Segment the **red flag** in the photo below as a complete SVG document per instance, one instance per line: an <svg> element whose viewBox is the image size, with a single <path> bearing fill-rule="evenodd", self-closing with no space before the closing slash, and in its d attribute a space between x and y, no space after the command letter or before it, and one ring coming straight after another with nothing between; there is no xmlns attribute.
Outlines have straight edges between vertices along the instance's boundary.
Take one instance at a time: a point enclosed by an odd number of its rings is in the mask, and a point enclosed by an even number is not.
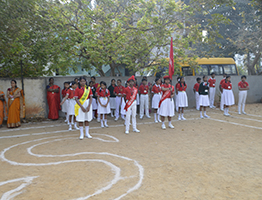
<svg viewBox="0 0 262 200"><path fill-rule="evenodd" d="M174 73L174 63L173 48L173 38L171 37L170 51L169 62L169 76L172 81L172 77Z"/></svg>

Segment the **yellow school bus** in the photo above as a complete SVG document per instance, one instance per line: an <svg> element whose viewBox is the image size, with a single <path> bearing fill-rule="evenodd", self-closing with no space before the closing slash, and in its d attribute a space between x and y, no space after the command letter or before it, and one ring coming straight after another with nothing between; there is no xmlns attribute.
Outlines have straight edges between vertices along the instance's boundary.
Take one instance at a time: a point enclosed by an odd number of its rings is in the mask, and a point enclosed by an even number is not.
<svg viewBox="0 0 262 200"><path fill-rule="evenodd" d="M201 67L195 70L194 68L190 67L188 63L180 63L180 76L190 76L205 75L209 75L213 72L217 75L222 75L225 73L229 75L239 75L238 68L237 70L236 64L233 58L198 58L197 57L196 62Z"/></svg>

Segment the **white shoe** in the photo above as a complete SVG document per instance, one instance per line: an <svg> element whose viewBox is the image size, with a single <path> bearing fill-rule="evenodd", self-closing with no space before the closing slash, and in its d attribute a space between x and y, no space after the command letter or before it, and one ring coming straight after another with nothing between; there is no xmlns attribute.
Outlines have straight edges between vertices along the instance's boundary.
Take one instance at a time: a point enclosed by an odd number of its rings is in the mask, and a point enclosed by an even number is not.
<svg viewBox="0 0 262 200"><path fill-rule="evenodd" d="M69 121L67 120L63 121L66 123Z"/></svg>
<svg viewBox="0 0 262 200"><path fill-rule="evenodd" d="M230 116L230 114L224 114L224 116Z"/></svg>
<svg viewBox="0 0 262 200"><path fill-rule="evenodd" d="M182 116L181 118L182 120L186 120L187 119Z"/></svg>
<svg viewBox="0 0 262 200"><path fill-rule="evenodd" d="M118 121L119 118L115 118L115 121Z"/></svg>
<svg viewBox="0 0 262 200"><path fill-rule="evenodd" d="M181 119L181 117L178 117L179 122Z"/></svg>
<svg viewBox="0 0 262 200"><path fill-rule="evenodd" d="M170 123L169 128L174 129L174 126L171 124Z"/></svg>
<svg viewBox="0 0 262 200"><path fill-rule="evenodd" d="M239 115L241 115L241 112L238 112Z"/></svg>
<svg viewBox="0 0 262 200"><path fill-rule="evenodd" d="M89 133L85 135L86 138L91 139L92 139L92 137Z"/></svg>
<svg viewBox="0 0 262 200"><path fill-rule="evenodd" d="M136 129L134 129L133 132L140 133L140 130Z"/></svg>
<svg viewBox="0 0 262 200"><path fill-rule="evenodd" d="M206 115L203 116L206 118L210 118L210 116Z"/></svg>
<svg viewBox="0 0 262 200"><path fill-rule="evenodd" d="M245 115L247 115L247 113L243 111L242 113Z"/></svg>
<svg viewBox="0 0 262 200"><path fill-rule="evenodd" d="M101 119L97 118L97 122L100 122L100 120Z"/></svg>
<svg viewBox="0 0 262 200"><path fill-rule="evenodd" d="M104 128L104 124L101 124L101 128Z"/></svg>
<svg viewBox="0 0 262 200"><path fill-rule="evenodd" d="M125 131L125 134L129 134L129 131Z"/></svg>
<svg viewBox="0 0 262 200"><path fill-rule="evenodd" d="M224 109L219 109L222 111L224 111Z"/></svg>
<svg viewBox="0 0 262 200"><path fill-rule="evenodd" d="M81 133L79 139L82 140L84 139L84 135L81 135Z"/></svg>
<svg viewBox="0 0 262 200"><path fill-rule="evenodd" d="M205 118L201 115L200 118L203 119Z"/></svg>
<svg viewBox="0 0 262 200"><path fill-rule="evenodd" d="M150 116L145 116L150 119L152 117Z"/></svg>
<svg viewBox="0 0 262 200"><path fill-rule="evenodd" d="M72 131L72 127L70 125L68 130L71 131Z"/></svg>
<svg viewBox="0 0 262 200"><path fill-rule="evenodd" d="M215 109L216 107L217 106L213 106L211 107Z"/></svg>
<svg viewBox="0 0 262 200"><path fill-rule="evenodd" d="M159 119L158 122L161 123L163 122Z"/></svg>
<svg viewBox="0 0 262 200"><path fill-rule="evenodd" d="M144 118L140 116L140 119L142 119Z"/></svg>
<svg viewBox="0 0 262 200"><path fill-rule="evenodd" d="M108 124L107 126L106 122L104 126L107 128L108 128Z"/></svg>
<svg viewBox="0 0 262 200"><path fill-rule="evenodd" d="M163 123L161 127L164 131L166 128L165 123L164 125Z"/></svg>
<svg viewBox="0 0 262 200"><path fill-rule="evenodd" d="M196 110L200 111L198 110L201 110L197 108Z"/></svg>
<svg viewBox="0 0 262 200"><path fill-rule="evenodd" d="M155 123L158 123L157 119L156 121L155 119Z"/></svg>
<svg viewBox="0 0 262 200"><path fill-rule="evenodd" d="M74 122L71 122L71 125L74 125Z"/></svg>

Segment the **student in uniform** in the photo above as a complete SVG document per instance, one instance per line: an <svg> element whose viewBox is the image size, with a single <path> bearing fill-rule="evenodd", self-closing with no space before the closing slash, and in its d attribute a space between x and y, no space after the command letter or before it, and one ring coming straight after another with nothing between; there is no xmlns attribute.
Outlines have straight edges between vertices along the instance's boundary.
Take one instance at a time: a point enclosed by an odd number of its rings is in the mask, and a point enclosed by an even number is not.
<svg viewBox="0 0 262 200"><path fill-rule="evenodd" d="M135 86L134 88L135 78L134 76L133 76L129 78L127 82L129 83L129 87L128 85L127 88L126 87L124 93L126 105L125 104L126 118L125 126L126 124L126 129L125 133L128 134L129 134L130 118L131 112L132 114L132 119L133 131L138 133L141 132L137 129L136 124L136 113L137 105L136 100L138 92L138 90Z"/></svg>
<svg viewBox="0 0 262 200"><path fill-rule="evenodd" d="M116 103L116 95L114 93L114 89L116 86L115 79L112 79L111 82L111 84L108 88L108 89L110 93L110 101L111 117L113 118L115 117Z"/></svg>
<svg viewBox="0 0 262 200"><path fill-rule="evenodd" d="M62 112L66 113L65 114L66 118L65 122L67 122L69 126L69 121L67 113L68 107L68 101L66 98L65 101L63 104L59 104L62 105ZM61 93L62 94L62 98L64 99L68 90L70 86L70 82L64 82L64 88Z"/></svg>
<svg viewBox="0 0 262 200"><path fill-rule="evenodd" d="M93 82L93 86L97 91L98 89L99 87L100 89L100 84L98 83L96 83L96 78L97 77L93 76L92 75L91 80ZM97 115L97 118L97 122L100 122L100 115L98 115L97 114L97 109L95 115ZM98 106L98 102L96 98L96 102ZM96 96L96 94L93 95Z"/></svg>
<svg viewBox="0 0 262 200"><path fill-rule="evenodd" d="M77 131L78 130L80 129L77 127L77 123L75 117L75 103L76 105L75 96L75 89L79 86L77 85L79 84L74 81L73 80L70 84L70 88L67 90L66 95L63 99L61 103L62 106L66 101L67 103L67 111L69 126L69 131L73 130L72 129L72 125L74 125L74 127Z"/></svg>
<svg viewBox="0 0 262 200"><path fill-rule="evenodd" d="M220 110L223 111L224 111L224 105L223 98L224 100L223 96L223 92L222 85L225 81L227 75L225 72L223 75L223 78L220 82L219 88L221 93L220 104Z"/></svg>
<svg viewBox="0 0 262 200"><path fill-rule="evenodd" d="M145 112L147 118L151 118L149 114L149 106L148 108L149 101L148 94L149 90L149 86L147 85L147 81L146 79L142 79L142 83L139 88L140 98L140 119L142 119L144 115Z"/></svg>
<svg viewBox="0 0 262 200"><path fill-rule="evenodd" d="M199 76L196 80L197 82L194 86L193 91L195 95L196 105L196 109L199 110L200 109L199 100L199 87L201 82L201 78Z"/></svg>
<svg viewBox="0 0 262 200"><path fill-rule="evenodd" d="M160 115L158 114L157 113L157 109L158 111L159 104L161 97L161 80L160 78L156 78L155 80L155 84L153 85L151 93L153 94L152 103L152 107L154 110L154 117L155 123L162 122L160 119Z"/></svg>
<svg viewBox="0 0 262 200"><path fill-rule="evenodd" d="M176 91L177 95L178 105L177 103L178 109L178 114L179 112L178 120L186 120L186 118L184 118L184 107L188 107L188 100L186 92L187 86L187 84L185 82L184 77L180 77L180 80L178 84L177 85Z"/></svg>
<svg viewBox="0 0 262 200"><path fill-rule="evenodd" d="M241 105L242 107L242 113L245 114L246 114L245 109L245 104L247 96L247 90L249 90L249 85L246 81L246 77L244 74L242 77L241 75L241 81L238 83L239 95L238 108L238 112L241 116Z"/></svg>
<svg viewBox="0 0 262 200"><path fill-rule="evenodd" d="M92 91L93 95L92 105L93 111L93 119L97 118L94 116L96 116L97 108L97 96L95 95L96 93L96 89L93 85L93 82L91 81L90 80L89 85Z"/></svg>
<svg viewBox="0 0 262 200"><path fill-rule="evenodd" d="M122 84L120 79L117 80L117 85L114 89L114 93L116 97L116 103L115 118L116 116L115 120L116 122L119 118L120 114L119 114L121 109L122 99L123 95L122 97L125 88L123 88L125 87L120 84ZM125 119L124 115L121 115L122 119Z"/></svg>
<svg viewBox="0 0 262 200"><path fill-rule="evenodd" d="M98 115L100 115L101 123L101 128L108 127L107 120L107 114L111 113L110 112L110 93L108 89L106 87L106 83L103 81L100 82L100 87L97 91L96 93L98 98Z"/></svg>
<svg viewBox="0 0 262 200"><path fill-rule="evenodd" d="M80 80L80 84L78 88L76 88L75 93L75 101L76 99L75 111L76 121L80 122L79 123L80 134L80 138L78 139L82 140L84 138L83 125L84 123L85 125L85 135L86 137L91 139L92 137L89 133L89 123L92 119L92 98L93 94L91 88L86 85L87 82L85 77L80 77L79 82Z"/></svg>
<svg viewBox="0 0 262 200"><path fill-rule="evenodd" d="M140 110L140 100L139 91L138 91L136 99L137 107L137 114ZM136 89L140 89L139 88L137 81L137 78L135 78L134 86Z"/></svg>
<svg viewBox="0 0 262 200"><path fill-rule="evenodd" d="M206 109L210 104L208 96L209 88L209 84L207 80L207 76L205 74L203 77L203 81L204 82L200 83L199 90L199 97L200 113L200 118L202 118L203 120L204 117L206 118L210 118L206 113ZM205 116L203 117L202 112L202 107L204 111L204 115Z"/></svg>
<svg viewBox="0 0 262 200"><path fill-rule="evenodd" d="M170 83L170 77L168 76L164 76L164 83L161 88L162 94L161 98L159 102L159 108L158 113L161 117L162 125L162 129L166 129L165 123L164 122L166 116L168 119L169 123L168 127L173 129L175 127L171 124L171 120L174 115L174 103L173 98L175 93L174 88Z"/></svg>
<svg viewBox="0 0 262 200"><path fill-rule="evenodd" d="M214 103L216 90L215 85L216 83L215 74L213 71L211 74L211 78L208 80L209 86L210 103L210 108L215 108Z"/></svg>
<svg viewBox="0 0 262 200"><path fill-rule="evenodd" d="M223 100L223 102L225 106L224 113L225 116L230 116L229 111L229 107L235 104L234 96L233 94L231 80L230 82L231 78L230 76L226 76L226 78L221 87L222 88L223 96L222 94Z"/></svg>
<svg viewBox="0 0 262 200"><path fill-rule="evenodd" d="M177 113L178 111L178 102L177 104L178 101L177 96L177 92L175 92L175 103ZM177 77L177 82L175 86L175 91L179 83L180 79L180 77Z"/></svg>

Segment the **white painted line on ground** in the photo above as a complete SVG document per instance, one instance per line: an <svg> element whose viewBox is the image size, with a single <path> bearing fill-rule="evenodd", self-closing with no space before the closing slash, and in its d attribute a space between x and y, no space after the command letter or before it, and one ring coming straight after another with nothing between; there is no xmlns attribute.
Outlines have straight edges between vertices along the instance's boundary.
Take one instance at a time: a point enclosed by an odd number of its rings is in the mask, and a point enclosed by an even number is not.
<svg viewBox="0 0 262 200"><path fill-rule="evenodd" d="M247 120L251 121L262 122L262 120L260 120L249 118L239 117L234 115L230 115L229 118L233 118ZM221 114L213 112L211 112L210 113L219 115L223 116Z"/></svg>

